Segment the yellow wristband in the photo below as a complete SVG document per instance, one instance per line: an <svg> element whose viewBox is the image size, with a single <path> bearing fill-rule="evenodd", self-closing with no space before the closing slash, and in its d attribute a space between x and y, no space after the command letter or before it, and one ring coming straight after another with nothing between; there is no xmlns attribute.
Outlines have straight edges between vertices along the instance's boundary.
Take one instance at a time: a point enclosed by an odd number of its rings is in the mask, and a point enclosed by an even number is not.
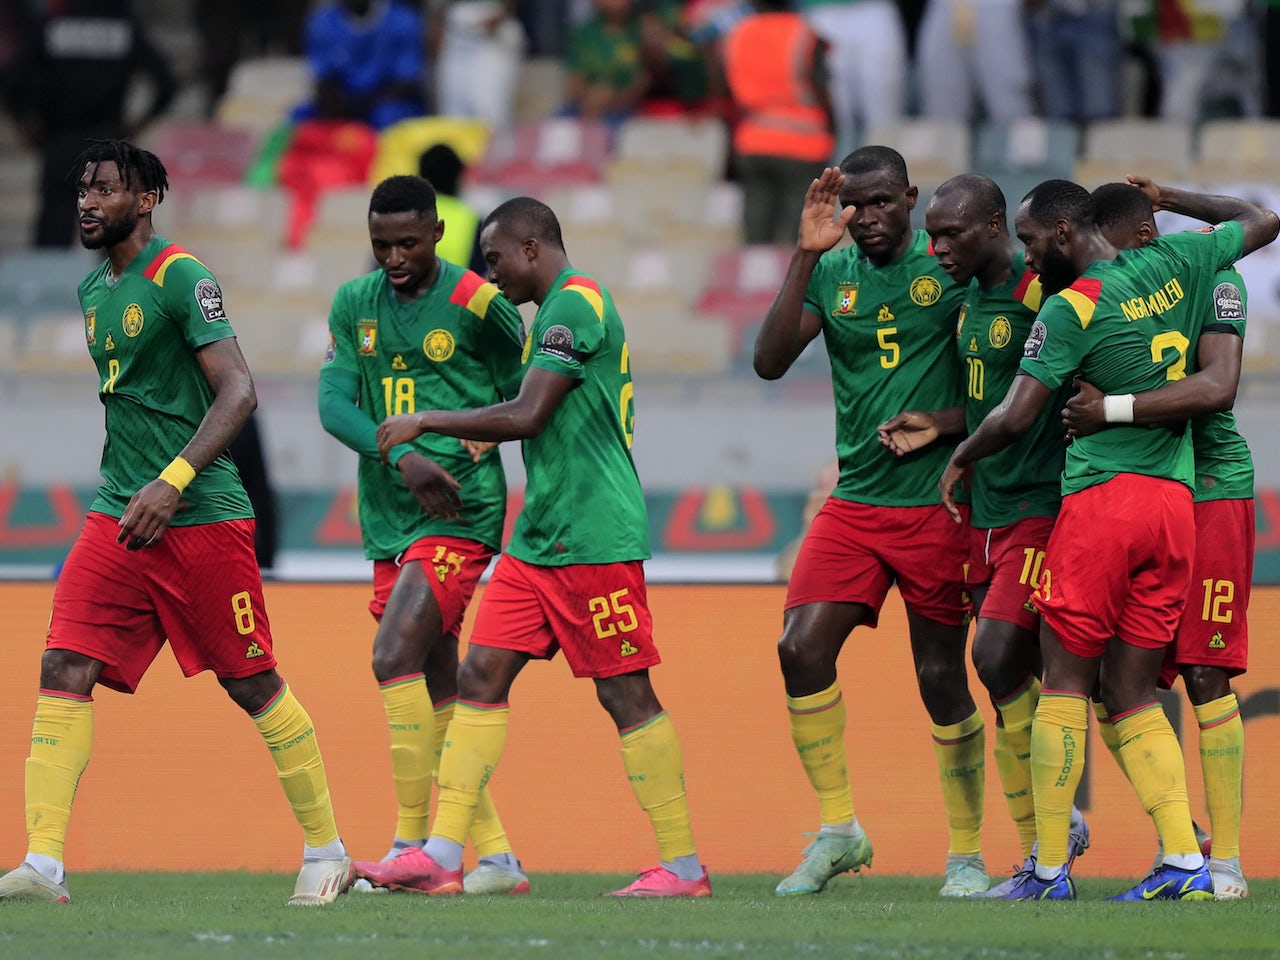
<svg viewBox="0 0 1280 960"><path fill-rule="evenodd" d="M166 481L177 489L180 494L196 478L196 472L189 462L179 455L160 473L159 479Z"/></svg>

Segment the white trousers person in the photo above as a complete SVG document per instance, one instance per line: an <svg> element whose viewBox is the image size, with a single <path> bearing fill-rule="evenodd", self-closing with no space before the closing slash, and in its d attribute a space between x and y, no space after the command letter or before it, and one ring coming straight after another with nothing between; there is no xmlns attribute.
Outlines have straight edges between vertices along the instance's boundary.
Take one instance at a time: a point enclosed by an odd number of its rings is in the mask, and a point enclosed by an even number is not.
<svg viewBox="0 0 1280 960"><path fill-rule="evenodd" d="M449 4L446 10L436 78L437 113L446 116L462 116L483 119L496 129L511 125L517 81L526 41L523 29L516 19L507 16L492 32L486 28L487 23L503 9L502 4L491 0L460 0Z"/></svg>
<svg viewBox="0 0 1280 960"><path fill-rule="evenodd" d="M920 23L916 54L922 117L970 122L976 115L976 104L982 103L984 119L1005 124L1032 115L1032 82L1026 30L1020 0L929 0Z"/></svg>

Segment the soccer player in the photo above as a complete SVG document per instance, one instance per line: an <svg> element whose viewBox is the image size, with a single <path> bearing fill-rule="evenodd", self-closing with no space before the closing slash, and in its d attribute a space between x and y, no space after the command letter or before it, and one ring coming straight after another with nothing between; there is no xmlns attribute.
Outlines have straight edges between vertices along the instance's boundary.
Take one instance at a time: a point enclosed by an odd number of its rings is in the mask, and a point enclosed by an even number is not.
<svg viewBox="0 0 1280 960"><path fill-rule="evenodd" d="M1098 685L1117 737L1122 766L1157 827L1164 849L1164 862L1140 883L1112 900L1212 899L1214 885L1192 828L1181 750L1155 695L1157 677L1187 600L1194 550L1192 495L1194 465L1186 422L1133 428L1128 396L1181 378L1204 320L1198 294L1224 267L1275 238L1280 223L1275 214L1236 199L1179 194L1169 208L1215 222L1232 219L1207 232L1179 234L1117 256L1095 223L1092 196L1080 185L1055 179L1038 186L1023 201L1016 219L1017 232L1048 296L1025 346L1021 372L1001 403L957 449L938 483L945 503L959 520L952 489L974 462L999 452L1027 431L1054 392L1077 374L1116 398L1110 419L1123 425L1075 440L1067 450L1061 512L1048 546L1035 602L1042 615L1043 688L1032 727L1032 774L1039 849L1035 864L1005 896L1009 899L1073 899L1076 891L1067 869L1070 808L1083 770L1089 696Z"/></svg>
<svg viewBox="0 0 1280 960"><path fill-rule="evenodd" d="M0 898L69 901L62 854L76 786L90 759L95 685L132 693L167 640L187 677L211 669L235 704L249 714L270 751L282 785L305 836L303 863L290 904L330 904L351 885L351 862L339 838L313 722L278 673L255 553L253 511L226 448L256 407L255 388L224 309L221 288L209 270L188 252L155 233L151 217L169 185L160 159L124 140L92 141L70 171L77 189L82 244L107 256L79 285L88 349L98 371L106 422L101 485L55 588L25 779L29 853L21 865L0 879Z"/></svg>
<svg viewBox="0 0 1280 960"><path fill-rule="evenodd" d="M457 644L464 613L479 579L500 545L506 506L506 481L496 447L472 455L456 439L432 436L396 448L383 464L376 442L377 424L392 413L413 413L423 404L458 409L486 406L517 394L521 375L522 324L516 308L476 274L437 257L437 243L444 231L432 185L420 176L395 176L381 182L371 194L367 226L378 269L340 287L330 313L330 344L320 372L319 413L325 429L358 453L359 515L366 556L374 561L374 596L369 608L377 622L372 667L387 714L398 816L388 860L407 847L426 843L434 768L456 702ZM487 789L483 791L471 832L480 862L464 883L471 893L525 893L530 886L509 844Z"/></svg>
<svg viewBox="0 0 1280 960"><path fill-rule="evenodd" d="M1135 395L1133 423L1158 423L1190 417L1195 463L1194 515L1197 535L1190 594L1174 643L1168 648L1158 684L1168 689L1180 674L1198 721L1201 763L1213 836L1210 866L1216 899L1237 899L1249 896L1239 859L1244 736L1237 698L1230 688L1230 679L1246 672L1248 656L1247 610L1251 588L1255 533L1252 456L1230 410L1239 382L1247 301L1243 281L1234 268L1227 268L1199 292L1205 322L1195 346L1197 373L1153 392ZM1142 178L1131 178L1131 183L1106 184L1094 191L1095 217L1106 239L1119 250L1141 247L1159 236L1153 212L1179 193ZM1091 384L1080 381L1080 391L1067 405L1066 423L1074 435L1087 435L1105 424L1105 413L1116 405ZM1104 742L1116 753L1115 729L1105 718L1105 707L1097 703ZM1202 404L1219 410L1195 416Z"/></svg>
<svg viewBox="0 0 1280 960"><path fill-rule="evenodd" d="M1040 690L1039 615L1031 601L1061 498L1060 488L1065 449L1058 415L1071 390L1065 385L1042 411L1024 437L1001 453L975 464L971 480L971 525L966 581L978 617L972 652L975 667L997 711L995 758L1005 798L1018 833L1026 870L1036 839L1030 765L1031 726ZM966 384L965 406L943 411L906 411L880 426L881 441L902 457L943 435L972 431L1003 398L1018 372L1023 347L1041 304L1040 279L1018 258L1008 229L1005 198L997 183L980 174L964 174L941 184L926 210L926 227L940 265L967 293L956 325L955 350ZM1073 810L1070 859L1089 846L1089 828L1077 809ZM1011 878L975 897L999 897L1015 882Z"/></svg>
<svg viewBox="0 0 1280 960"><path fill-rule="evenodd" d="M376 440L384 457L425 432L491 442L521 438L528 477L525 506L482 598L467 653L458 672L459 701L440 763L438 807L425 849L409 848L391 863L356 863L357 872L376 883L409 884L426 893L451 894L459 889L462 848L483 785L499 762L508 724L508 694L514 680L530 658L549 659L562 649L575 676L592 678L600 702L617 726L629 781L656 834L660 863L610 895L624 897L704 897L712 889L693 842L679 740L653 689L648 670L660 661L653 639L642 563L650 556L644 499L630 453L634 422L633 389L623 326L607 289L570 266L554 211L533 198L519 197L502 203L485 219L480 238L492 280L514 304L532 300L539 307L523 353L524 377L516 399L474 410L431 410L390 416L379 426Z"/></svg>
<svg viewBox="0 0 1280 960"><path fill-rule="evenodd" d="M781 378L809 342L822 333L831 357L840 481L807 532L790 579L779 651L793 741L820 806L821 828L794 872L776 886L779 895L817 893L837 874L871 864L872 845L855 815L844 738L846 711L836 669L838 653L855 626L874 627L890 586L896 582L905 603L920 695L930 717L950 835L943 896L965 896L988 888L988 876L980 853L985 753L984 723L969 692L964 650L968 617L963 582L969 535L942 510L934 480L949 456L950 445L935 444L900 459L879 444L877 427L899 411L960 408L964 395L953 352L957 312L964 295L933 256L926 233L912 230L910 217L917 198L901 155L886 146L868 146L857 150L813 181L807 193L791 265L755 343L754 367L761 378ZM847 229L855 245L833 251Z"/></svg>

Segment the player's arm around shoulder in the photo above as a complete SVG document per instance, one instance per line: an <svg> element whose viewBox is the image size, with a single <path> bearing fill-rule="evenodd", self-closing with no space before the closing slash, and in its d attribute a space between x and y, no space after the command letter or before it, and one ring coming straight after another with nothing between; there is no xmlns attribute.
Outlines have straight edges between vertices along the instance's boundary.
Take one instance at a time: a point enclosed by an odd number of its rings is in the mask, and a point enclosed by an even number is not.
<svg viewBox="0 0 1280 960"><path fill-rule="evenodd" d="M808 344L822 331L822 318L808 294L821 257L840 241L857 209L852 206L844 207L837 217L836 206L844 178L838 169L828 167L812 182L806 194L799 224L798 238L783 283L765 317L754 346L753 367L761 379L774 380L783 376Z"/></svg>

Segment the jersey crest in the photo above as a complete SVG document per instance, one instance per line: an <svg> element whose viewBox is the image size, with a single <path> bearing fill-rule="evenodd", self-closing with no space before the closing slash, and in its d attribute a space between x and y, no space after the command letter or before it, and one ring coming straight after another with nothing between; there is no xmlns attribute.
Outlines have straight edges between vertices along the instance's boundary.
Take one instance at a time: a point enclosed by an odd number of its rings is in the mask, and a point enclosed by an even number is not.
<svg viewBox="0 0 1280 960"><path fill-rule="evenodd" d="M85 323L86 344L93 347L96 343L95 329L96 323L96 309L92 308L86 312L84 317Z"/></svg>
<svg viewBox="0 0 1280 960"><path fill-rule="evenodd" d="M448 330L441 328L436 328L425 335L423 343L423 352L428 359L438 363L446 361L452 357L455 351L455 341L453 336Z"/></svg>
<svg viewBox="0 0 1280 960"><path fill-rule="evenodd" d="M854 315L856 311L856 304L859 284L855 282L843 282L838 285L835 307L831 314L836 317L845 317Z"/></svg>
<svg viewBox="0 0 1280 960"><path fill-rule="evenodd" d="M941 283L935 278L928 275L923 275L913 280L909 289L909 293L913 302L920 306L925 307L931 306L940 299L942 292Z"/></svg>
<svg viewBox="0 0 1280 960"><path fill-rule="evenodd" d="M958 342L962 338L964 322L967 316L967 303L962 305L958 313L956 328L956 338Z"/></svg>
<svg viewBox="0 0 1280 960"><path fill-rule="evenodd" d="M994 318L989 326L988 337L991 347L1001 349L1008 345L1012 336L1012 326L1007 317L1002 315Z"/></svg>
<svg viewBox="0 0 1280 960"><path fill-rule="evenodd" d="M362 320L358 325L358 342L357 353L361 356L376 356L377 320Z"/></svg>
<svg viewBox="0 0 1280 960"><path fill-rule="evenodd" d="M144 316L141 306L135 302L128 305L123 315L122 322L124 331L129 338L137 337L143 328Z"/></svg>

